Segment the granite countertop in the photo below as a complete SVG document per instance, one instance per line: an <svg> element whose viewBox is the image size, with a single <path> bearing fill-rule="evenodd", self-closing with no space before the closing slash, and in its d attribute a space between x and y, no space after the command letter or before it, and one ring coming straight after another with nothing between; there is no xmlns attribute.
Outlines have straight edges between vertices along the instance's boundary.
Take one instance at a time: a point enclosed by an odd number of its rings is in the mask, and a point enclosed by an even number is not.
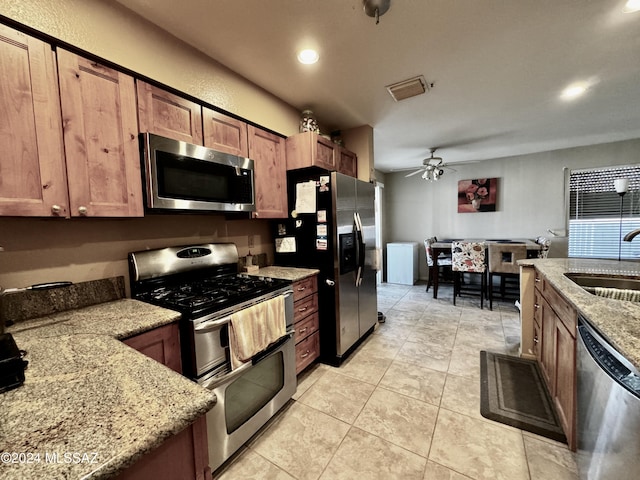
<svg viewBox="0 0 640 480"><path fill-rule="evenodd" d="M294 282L299 281L311 276L319 273L319 269L313 269L293 267L269 266L261 268L257 271L248 273L250 275L277 278L287 280Z"/></svg>
<svg viewBox="0 0 640 480"><path fill-rule="evenodd" d="M635 262L569 258L531 259L518 261L520 265L534 265L557 290L563 294L567 301L571 304L626 358L640 371L640 302L633 302L609 299L594 295L587 292L564 275L566 273L583 273L595 275L610 275L630 277L640 277L640 263Z"/></svg>
<svg viewBox="0 0 640 480"><path fill-rule="evenodd" d="M159 445L166 439L184 429L215 404L215 395L192 381L129 347L118 340L179 320L179 313L130 299L123 299L58 313L20 323L8 328L19 348L27 351L28 367L25 372L25 383L19 388L0 394L0 452L22 454L22 461L0 463L0 476L4 479L96 479L111 478Z"/></svg>

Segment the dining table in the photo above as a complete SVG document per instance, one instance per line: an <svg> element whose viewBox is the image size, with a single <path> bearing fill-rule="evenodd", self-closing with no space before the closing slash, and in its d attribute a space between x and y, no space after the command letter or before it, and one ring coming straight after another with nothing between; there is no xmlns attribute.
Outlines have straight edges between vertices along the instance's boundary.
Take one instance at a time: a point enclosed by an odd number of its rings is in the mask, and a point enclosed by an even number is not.
<svg viewBox="0 0 640 480"><path fill-rule="evenodd" d="M518 245L523 243L527 248L527 258L536 258L541 250L542 246L533 240L524 238L500 239L479 239L475 238L467 239L454 238L452 239L441 239L431 244L433 259L433 265L429 267L431 271L429 273L432 280L433 294L433 298L437 299L439 281L438 268L438 258L443 254L450 258L451 252L452 242L456 241L465 242L483 242L487 245L492 243Z"/></svg>

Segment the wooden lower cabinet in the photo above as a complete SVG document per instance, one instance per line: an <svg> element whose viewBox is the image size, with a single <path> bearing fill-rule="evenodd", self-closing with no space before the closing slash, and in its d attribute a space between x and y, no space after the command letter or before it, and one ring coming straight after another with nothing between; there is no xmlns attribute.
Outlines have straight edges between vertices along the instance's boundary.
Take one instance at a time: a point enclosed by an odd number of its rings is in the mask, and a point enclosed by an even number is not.
<svg viewBox="0 0 640 480"><path fill-rule="evenodd" d="M117 480L173 480L177 479L192 480L212 480L211 471L209 465L206 420L206 416L202 415L189 426L177 434L172 436L166 440L160 446L143 457L133 465L117 476ZM180 348L178 322L156 328L125 340L124 343L181 374Z"/></svg>
<svg viewBox="0 0 640 480"><path fill-rule="evenodd" d="M319 333L318 298L317 287L317 276L313 275L304 279L294 282L293 286L294 294L294 313L296 368L296 373L298 374L316 360L320 356Z"/></svg>
<svg viewBox="0 0 640 480"><path fill-rule="evenodd" d="M545 382L552 397L570 449L575 451L576 447L576 349L577 313L551 285L540 275L536 272L536 281L534 309L534 317L539 320L537 324L534 319L534 337L539 339L537 346L538 358Z"/></svg>
<svg viewBox="0 0 640 480"><path fill-rule="evenodd" d="M166 440L161 446L144 456L133 465L116 477L117 480L174 480L178 479L191 480L212 480L211 470L208 465L208 454L206 424L206 418L203 414L193 424Z"/></svg>

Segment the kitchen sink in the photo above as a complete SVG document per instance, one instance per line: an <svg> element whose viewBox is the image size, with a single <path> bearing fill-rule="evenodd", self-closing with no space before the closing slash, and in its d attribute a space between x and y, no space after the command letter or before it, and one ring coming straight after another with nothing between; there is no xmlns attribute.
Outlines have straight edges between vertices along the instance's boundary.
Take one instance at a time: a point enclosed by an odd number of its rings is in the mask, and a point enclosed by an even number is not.
<svg viewBox="0 0 640 480"><path fill-rule="evenodd" d="M632 278L620 276L589 275L580 273L566 273L565 276L588 292L592 294L614 299L620 299L640 302L640 277L636 278Z"/></svg>

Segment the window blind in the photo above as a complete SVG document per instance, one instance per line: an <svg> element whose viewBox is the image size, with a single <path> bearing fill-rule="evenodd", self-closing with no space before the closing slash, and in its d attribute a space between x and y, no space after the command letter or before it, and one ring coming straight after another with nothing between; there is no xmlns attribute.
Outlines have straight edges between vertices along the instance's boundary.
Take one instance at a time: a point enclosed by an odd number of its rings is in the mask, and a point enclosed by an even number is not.
<svg viewBox="0 0 640 480"><path fill-rule="evenodd" d="M622 242L621 236L632 230L640 227L640 164L614 167L571 171L569 182L569 256L574 257L619 259L640 259L640 237L632 242ZM614 189L614 179L625 178L629 179L628 193L621 197Z"/></svg>

